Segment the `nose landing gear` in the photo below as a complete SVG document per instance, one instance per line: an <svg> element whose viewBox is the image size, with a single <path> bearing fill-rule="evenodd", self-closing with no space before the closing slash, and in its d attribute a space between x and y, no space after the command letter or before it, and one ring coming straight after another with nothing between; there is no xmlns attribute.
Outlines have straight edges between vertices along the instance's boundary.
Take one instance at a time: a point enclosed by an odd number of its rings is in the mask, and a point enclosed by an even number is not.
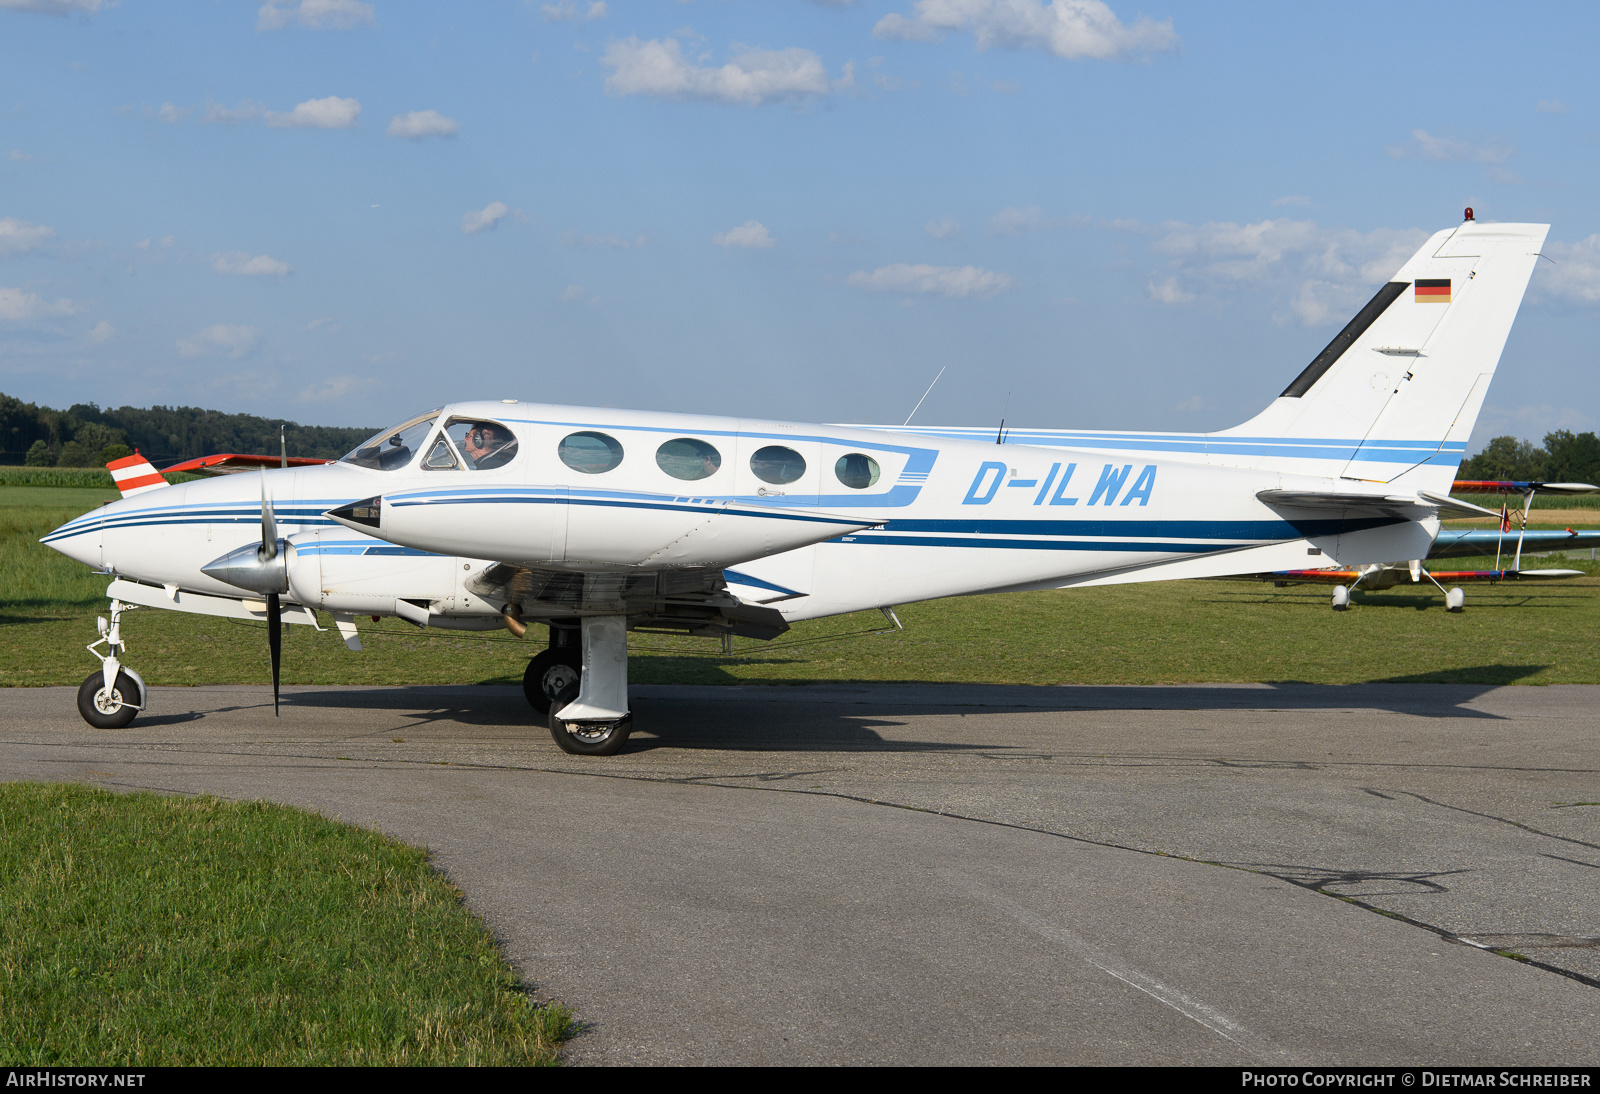
<svg viewBox="0 0 1600 1094"><path fill-rule="evenodd" d="M78 691L77 702L80 713L86 722L95 728L118 729L127 726L147 704L147 687L138 673L120 664L120 656L127 648L120 635L121 615L132 607L113 598L110 605L110 621L103 617L97 620L100 638L85 648L102 661L102 668L85 679ZM105 644L108 652L102 654L95 647Z"/></svg>

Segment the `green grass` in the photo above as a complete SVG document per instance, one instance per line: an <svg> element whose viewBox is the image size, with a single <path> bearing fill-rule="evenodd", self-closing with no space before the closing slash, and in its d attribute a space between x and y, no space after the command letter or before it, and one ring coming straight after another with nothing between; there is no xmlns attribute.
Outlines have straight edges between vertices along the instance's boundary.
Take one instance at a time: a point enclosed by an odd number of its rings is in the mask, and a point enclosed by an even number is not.
<svg viewBox="0 0 1600 1094"><path fill-rule="evenodd" d="M10 466L0 466L0 488L19 487L37 487L111 489L115 497L114 482L109 471L104 468L41 468ZM179 472L166 476L169 482L176 483L191 481L205 477L187 472Z"/></svg>
<svg viewBox="0 0 1600 1094"><path fill-rule="evenodd" d="M774 643L737 640L731 657L713 640L634 634L629 676L637 683L798 683L828 681L908 681L1129 684L1282 680L1339 683L1397 679L1495 683L1600 683L1600 657L1592 637L1600 631L1600 567L1583 556L1530 558L1529 565L1584 569L1590 576L1572 581L1501 586L1466 585L1467 611L1451 616L1432 586L1358 594L1352 612L1330 612L1327 588L1242 581L1173 582L955 599L900 607L906 631L875 635L887 625L876 612L802 623ZM99 494L0 487L0 685L76 685L98 665L82 648L95 637L94 616L105 611L104 578L36 543L38 536L92 506ZM362 623L363 653L348 652L334 632L286 626L282 679L297 684L517 684L529 657L544 645L544 629L532 626L527 638L430 630L388 619L380 624ZM152 686L269 681L264 628L257 625L141 608L124 617L129 661ZM1440 559L1439 569L1491 568L1491 559Z"/></svg>
<svg viewBox="0 0 1600 1094"><path fill-rule="evenodd" d="M486 931L464 908L460 893L428 866L426 851L284 806L141 794L121 795L84 787L15 783L0 786L0 1061L9 1066L550 1064L571 1020L560 1006L535 1007Z"/></svg>

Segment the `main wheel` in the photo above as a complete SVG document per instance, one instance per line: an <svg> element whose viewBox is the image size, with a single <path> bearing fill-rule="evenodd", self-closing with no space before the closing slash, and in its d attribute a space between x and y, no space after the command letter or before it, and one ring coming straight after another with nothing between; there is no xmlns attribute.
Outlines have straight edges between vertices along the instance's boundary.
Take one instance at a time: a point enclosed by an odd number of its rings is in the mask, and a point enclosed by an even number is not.
<svg viewBox="0 0 1600 1094"><path fill-rule="evenodd" d="M560 712L577 698L578 685L574 683L561 689L551 700L548 722L554 740L561 749L569 754L597 756L611 755L619 751L630 735L632 727L631 714L615 722L567 724L560 716Z"/></svg>
<svg viewBox="0 0 1600 1094"><path fill-rule="evenodd" d="M575 689L581 677L581 663L578 651L570 648L550 648L532 658L524 674L523 686L526 699L539 715L549 714L552 698L570 684Z"/></svg>
<svg viewBox="0 0 1600 1094"><path fill-rule="evenodd" d="M103 729L119 729L127 726L137 714L138 688L126 673L119 671L113 686L109 691L104 687L104 672L96 671L84 680L78 691L77 706L84 720L93 727Z"/></svg>

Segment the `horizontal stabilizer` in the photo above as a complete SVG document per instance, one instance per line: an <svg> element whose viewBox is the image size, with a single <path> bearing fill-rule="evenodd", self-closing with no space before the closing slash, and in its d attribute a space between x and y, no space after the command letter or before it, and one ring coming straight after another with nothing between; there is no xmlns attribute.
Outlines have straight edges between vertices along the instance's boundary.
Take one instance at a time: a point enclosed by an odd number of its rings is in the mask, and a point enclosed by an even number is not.
<svg viewBox="0 0 1600 1094"><path fill-rule="evenodd" d="M1494 511L1430 491L1421 491L1412 495L1373 495L1345 492L1268 489L1256 493L1259 500L1278 509L1288 508L1327 512L1332 511L1352 516L1361 515L1393 516L1401 519L1418 520L1438 515L1499 517Z"/></svg>

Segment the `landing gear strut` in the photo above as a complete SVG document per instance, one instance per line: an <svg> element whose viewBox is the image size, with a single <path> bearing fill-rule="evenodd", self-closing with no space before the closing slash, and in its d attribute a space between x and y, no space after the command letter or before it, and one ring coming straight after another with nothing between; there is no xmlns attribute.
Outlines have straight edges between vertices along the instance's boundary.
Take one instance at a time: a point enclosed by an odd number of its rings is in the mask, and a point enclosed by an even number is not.
<svg viewBox="0 0 1600 1094"><path fill-rule="evenodd" d="M622 747L633 729L628 703L627 670L627 618L622 616L586 616L581 621L582 663L578 679L561 687L550 699L548 722L554 741L567 753L582 755L612 755Z"/></svg>
<svg viewBox="0 0 1600 1094"><path fill-rule="evenodd" d="M96 728L119 729L128 725L147 703L147 687L138 673L121 665L120 656L127 648L120 635L121 615L130 608L114 598L110 605L110 622L104 616L96 620L100 638L86 648L102 661L102 667L85 679L79 689L77 702L80 713L87 723ZM95 647L105 644L108 652L101 654Z"/></svg>

